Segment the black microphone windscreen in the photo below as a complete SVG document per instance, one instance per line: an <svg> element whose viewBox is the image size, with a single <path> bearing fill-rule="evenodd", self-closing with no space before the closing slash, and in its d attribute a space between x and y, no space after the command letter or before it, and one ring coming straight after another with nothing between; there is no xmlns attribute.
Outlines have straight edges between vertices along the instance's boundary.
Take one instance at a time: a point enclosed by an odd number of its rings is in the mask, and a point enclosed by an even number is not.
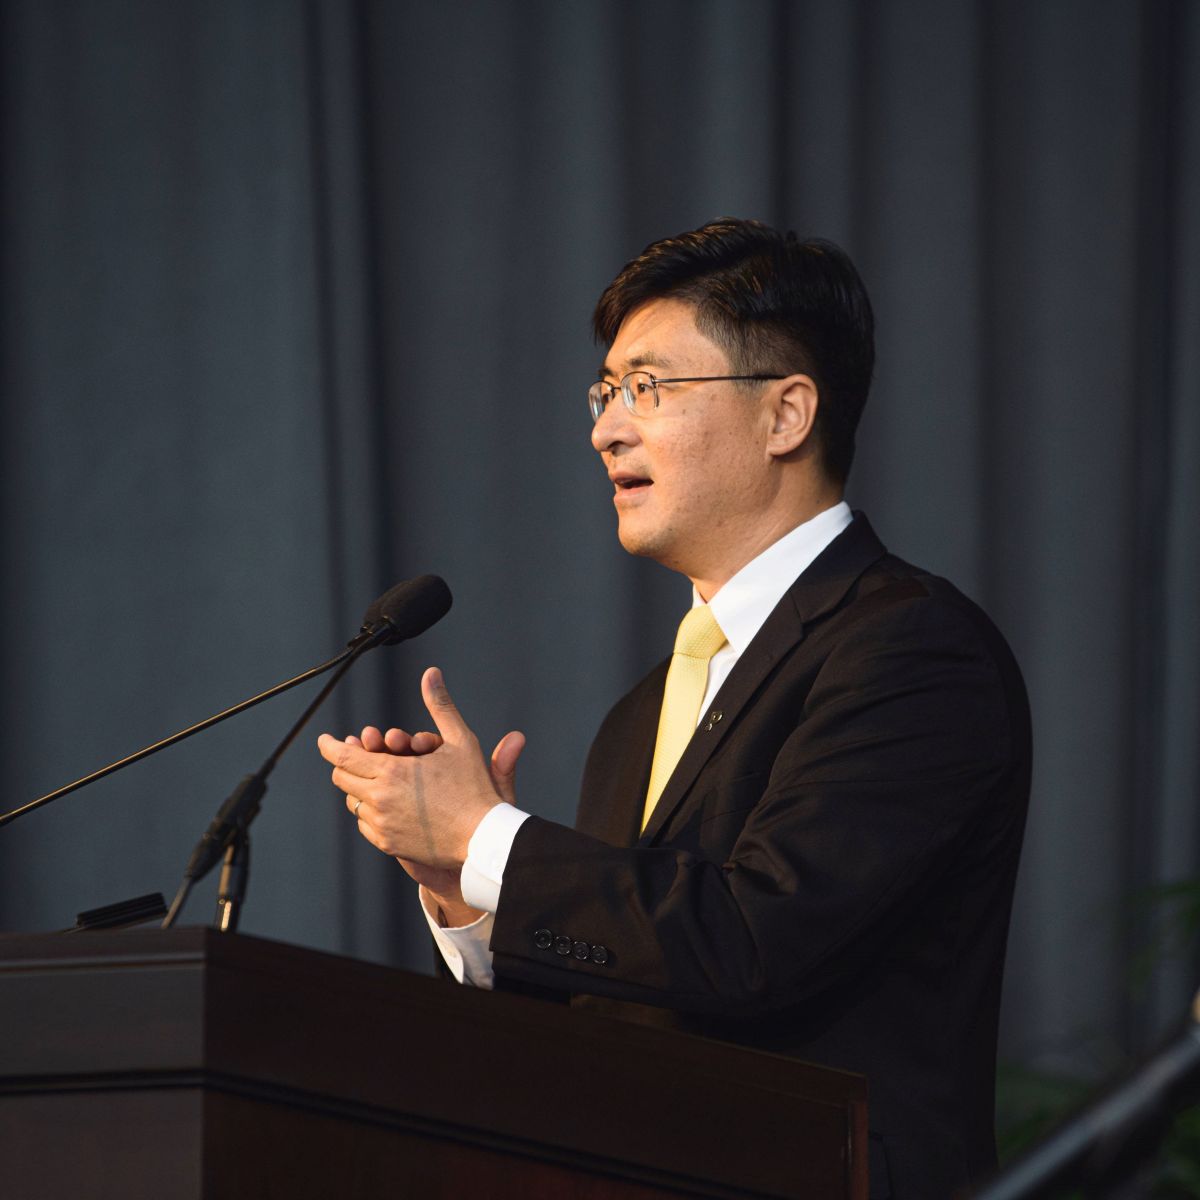
<svg viewBox="0 0 1200 1200"><path fill-rule="evenodd" d="M385 624L390 631L375 644L389 645L418 636L446 615L453 603L449 588L440 577L433 575L422 575L395 585L370 605L363 619L363 631L375 631Z"/></svg>

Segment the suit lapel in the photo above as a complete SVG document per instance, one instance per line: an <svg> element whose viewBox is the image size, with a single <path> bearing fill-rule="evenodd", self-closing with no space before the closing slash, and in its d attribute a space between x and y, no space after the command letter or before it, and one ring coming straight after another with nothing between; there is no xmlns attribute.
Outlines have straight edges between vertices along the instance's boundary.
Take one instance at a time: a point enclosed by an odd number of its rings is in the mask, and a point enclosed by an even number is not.
<svg viewBox="0 0 1200 1200"><path fill-rule="evenodd" d="M618 818L619 826L614 832L616 836L615 845L632 846L641 835L641 825L656 741L658 721L669 663L667 658L652 673L637 724L639 735L622 759L618 796L627 802L613 804L610 809ZM630 807L628 797L633 797L634 803Z"/></svg>
<svg viewBox="0 0 1200 1200"><path fill-rule="evenodd" d="M638 839L655 744L658 719L669 661L665 660L652 671L623 702L630 706L620 721L609 726L597 741L592 753L600 752L600 761L589 761L589 774L592 781L582 792L577 824L580 830L615 846L632 846Z"/></svg>
<svg viewBox="0 0 1200 1200"><path fill-rule="evenodd" d="M854 522L828 546L799 577L777 605L738 661L715 697L669 779L639 843L651 844L672 815L688 796L699 773L735 726L741 713L763 687L776 667L804 638L807 627L839 605L860 574L887 552L863 515L856 512ZM640 789L643 799L649 776L649 757ZM661 705L662 682L657 693ZM652 725L657 727L657 711Z"/></svg>

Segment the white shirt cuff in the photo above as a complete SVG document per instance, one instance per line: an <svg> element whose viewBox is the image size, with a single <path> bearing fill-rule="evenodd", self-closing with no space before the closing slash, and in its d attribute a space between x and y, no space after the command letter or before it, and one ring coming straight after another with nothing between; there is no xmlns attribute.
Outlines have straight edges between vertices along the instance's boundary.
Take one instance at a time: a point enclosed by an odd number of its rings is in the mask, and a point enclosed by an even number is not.
<svg viewBox="0 0 1200 1200"><path fill-rule="evenodd" d="M495 914L488 912L468 926L444 928L438 923L437 916L425 903L422 891L421 907L440 953L457 982L490 990L493 985L492 955L489 946Z"/></svg>
<svg viewBox="0 0 1200 1200"><path fill-rule="evenodd" d="M461 872L460 880L463 897L467 904L494 914L498 908L504 873L517 831L530 814L521 811L506 802L494 806L479 822L468 844L468 853Z"/></svg>

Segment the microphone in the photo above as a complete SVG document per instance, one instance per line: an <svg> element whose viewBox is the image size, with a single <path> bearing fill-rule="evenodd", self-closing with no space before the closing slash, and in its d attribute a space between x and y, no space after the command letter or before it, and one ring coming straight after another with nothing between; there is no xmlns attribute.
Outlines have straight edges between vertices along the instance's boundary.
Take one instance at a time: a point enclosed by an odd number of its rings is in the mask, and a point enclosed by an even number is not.
<svg viewBox="0 0 1200 1200"><path fill-rule="evenodd" d="M426 575L396 585L368 607L360 632L336 661L341 666L312 701L257 772L244 777L228 797L193 850L174 901L163 922L163 929L173 926L194 884L206 875L224 855L226 859L218 898L217 927L225 933L236 929L240 905L245 894L249 864L249 827L259 812L267 781L277 762L314 713L357 659L375 645L392 645L419 635L443 617L451 609L452 597L447 585L438 576Z"/></svg>
<svg viewBox="0 0 1200 1200"><path fill-rule="evenodd" d="M151 755L336 667L347 666L365 651L377 645L390 645L418 635L444 616L453 600L446 584L438 576L426 575L395 585L369 606L364 618L361 632L336 657L259 694L0 816L0 828L23 815ZM273 759L264 764L268 770L274 765ZM274 757L286 747L286 741ZM324 690L319 700L329 693Z"/></svg>
<svg viewBox="0 0 1200 1200"><path fill-rule="evenodd" d="M452 596L445 582L436 575L424 575L396 584L371 604L364 615L361 631L348 645L351 649L361 645L391 645L416 637L445 616L452 604Z"/></svg>

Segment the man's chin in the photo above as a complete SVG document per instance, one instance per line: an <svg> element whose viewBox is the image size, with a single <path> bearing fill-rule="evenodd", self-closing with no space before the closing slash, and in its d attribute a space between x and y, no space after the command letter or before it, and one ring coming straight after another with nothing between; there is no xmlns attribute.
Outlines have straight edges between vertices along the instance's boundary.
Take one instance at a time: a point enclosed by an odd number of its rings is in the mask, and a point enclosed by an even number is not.
<svg viewBox="0 0 1200 1200"><path fill-rule="evenodd" d="M618 520L618 539L623 549L630 554L643 557L654 557L653 549L655 540L647 531L633 527L633 523L625 520Z"/></svg>
<svg viewBox="0 0 1200 1200"><path fill-rule="evenodd" d="M631 521L620 521L618 529L618 538L623 549L630 554L662 562L669 549L670 540L662 530L639 528Z"/></svg>

